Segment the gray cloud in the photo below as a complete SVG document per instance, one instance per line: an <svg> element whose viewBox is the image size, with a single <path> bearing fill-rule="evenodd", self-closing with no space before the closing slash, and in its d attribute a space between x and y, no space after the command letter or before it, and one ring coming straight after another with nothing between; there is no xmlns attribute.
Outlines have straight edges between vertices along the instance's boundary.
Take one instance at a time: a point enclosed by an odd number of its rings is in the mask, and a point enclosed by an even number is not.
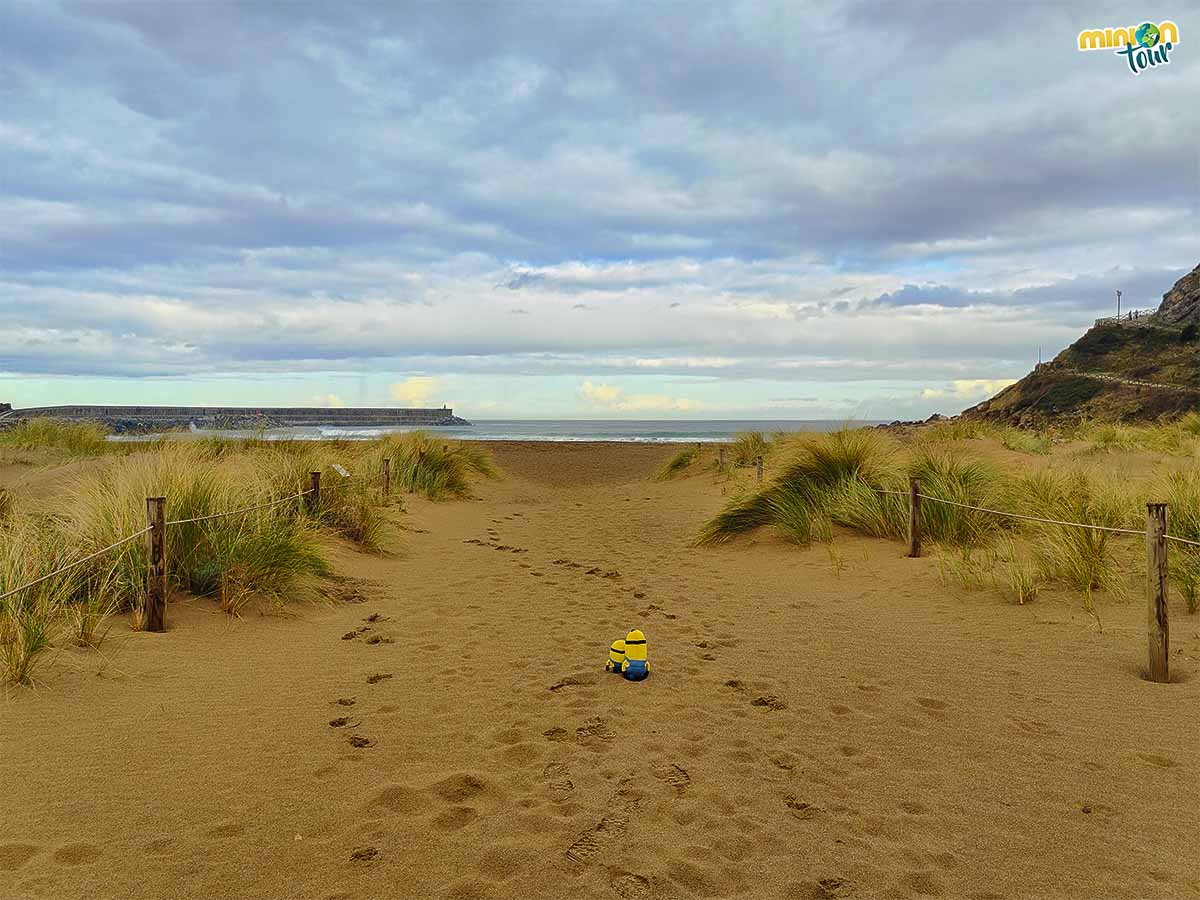
<svg viewBox="0 0 1200 900"><path fill-rule="evenodd" d="M710 7L610 4L189 4L17 2L0 7L0 371L75 375L309 371L418 361L432 371L552 373L622 372L800 380L995 378L1022 374L1036 345L1057 349L1108 308L1118 286L1131 305L1148 306L1196 261L1198 186L1200 56L1183 40L1171 66L1134 79L1113 59L1074 51L1074 33L1086 24L1127 18L1120 7L830 1L801 9L784 3ZM591 309L584 334L571 310Z"/></svg>

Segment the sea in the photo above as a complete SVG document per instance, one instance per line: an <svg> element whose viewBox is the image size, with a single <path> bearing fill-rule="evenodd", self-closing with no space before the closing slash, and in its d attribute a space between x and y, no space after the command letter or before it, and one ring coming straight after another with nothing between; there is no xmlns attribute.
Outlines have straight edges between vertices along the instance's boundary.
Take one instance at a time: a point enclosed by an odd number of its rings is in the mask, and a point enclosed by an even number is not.
<svg viewBox="0 0 1200 900"><path fill-rule="evenodd" d="M423 429L437 435L459 440L580 442L603 441L640 443L711 442L729 442L738 432L757 431L769 434L780 432L826 432L848 427L866 427L883 423L872 420L775 420L755 419L733 420L583 420L557 419L533 420L484 420L474 420L472 425ZM388 434L417 430L402 427L359 428L309 426L273 428L264 431L192 429L193 434L235 438L257 437L269 440L370 440ZM147 440L154 435L113 436L118 440Z"/></svg>

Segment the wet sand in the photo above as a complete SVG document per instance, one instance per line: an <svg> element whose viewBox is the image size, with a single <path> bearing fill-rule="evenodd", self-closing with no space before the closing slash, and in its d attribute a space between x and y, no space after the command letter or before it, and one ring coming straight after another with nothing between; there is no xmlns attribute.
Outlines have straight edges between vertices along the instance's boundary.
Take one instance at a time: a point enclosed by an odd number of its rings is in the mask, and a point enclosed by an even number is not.
<svg viewBox="0 0 1200 900"><path fill-rule="evenodd" d="M166 635L133 634L118 620L101 654L71 650L56 655L36 689L11 691L0 702L0 897L77 898L832 898L1200 898L1196 837L1200 832L1200 628L1173 602L1172 665L1183 681L1165 687L1144 682L1145 610L1140 601L1104 606L1102 633L1072 594L1051 594L1020 607L991 592L942 585L935 558L905 559L900 544L840 534L833 545L799 549L765 533L716 550L691 547L698 526L722 504L727 488L706 474L665 483L648 479L671 449L643 444L493 444L505 480L478 484L476 500L439 504L409 499L399 551L383 558L336 550L347 603L290 605L288 613L229 620L204 600L171 603ZM608 644L635 626L646 631L653 676L639 684L602 672Z"/></svg>

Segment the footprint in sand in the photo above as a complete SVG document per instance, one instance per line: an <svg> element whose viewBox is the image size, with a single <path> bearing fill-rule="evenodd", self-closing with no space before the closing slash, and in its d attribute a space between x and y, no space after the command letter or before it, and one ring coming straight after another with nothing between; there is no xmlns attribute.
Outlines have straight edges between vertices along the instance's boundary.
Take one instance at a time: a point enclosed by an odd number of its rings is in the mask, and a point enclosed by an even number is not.
<svg viewBox="0 0 1200 900"><path fill-rule="evenodd" d="M156 856L164 856L174 852L175 846L175 840L166 837L153 840L148 843L145 848L147 852Z"/></svg>
<svg viewBox="0 0 1200 900"><path fill-rule="evenodd" d="M641 805L642 794L636 786L633 777L621 779L616 790L605 805L607 812L596 825L582 832L565 853L568 860L581 865L585 865L608 845L617 840L627 831L628 815L636 813Z"/></svg>
<svg viewBox="0 0 1200 900"><path fill-rule="evenodd" d="M586 675L571 675L563 678L548 688L552 692L558 692L571 687L590 686L596 684L597 680L596 676Z"/></svg>
<svg viewBox="0 0 1200 900"><path fill-rule="evenodd" d="M773 694L769 694L760 696L751 701L751 706L777 711L786 709L787 705L785 701Z"/></svg>
<svg viewBox="0 0 1200 900"><path fill-rule="evenodd" d="M607 749L606 744L615 738L613 732L609 729L605 720L599 717L593 717L576 728L576 741L583 746L596 751Z"/></svg>
<svg viewBox="0 0 1200 900"><path fill-rule="evenodd" d="M18 843L11 844L0 844L0 871L15 871L39 853L41 848L34 845Z"/></svg>
<svg viewBox="0 0 1200 900"><path fill-rule="evenodd" d="M386 679L390 679L394 676L389 673L378 673L370 676L366 679L366 683L374 685Z"/></svg>
<svg viewBox="0 0 1200 900"><path fill-rule="evenodd" d="M478 818L479 813L474 807L466 806L454 806L440 813L431 820L433 825L440 830L448 832L462 829Z"/></svg>
<svg viewBox="0 0 1200 900"><path fill-rule="evenodd" d="M673 787L678 795L683 795L691 783L690 775L684 768L674 764L667 764L654 768L653 775L658 779Z"/></svg>
<svg viewBox="0 0 1200 900"><path fill-rule="evenodd" d="M948 703L934 698L921 697L916 699L917 704L926 710L932 713L942 712L948 708Z"/></svg>
<svg viewBox="0 0 1200 900"><path fill-rule="evenodd" d="M783 797L783 801L785 805L790 811L792 816L801 820L809 820L824 811L819 806L800 800L790 794Z"/></svg>
<svg viewBox="0 0 1200 900"><path fill-rule="evenodd" d="M355 862L369 862L376 859L379 855L379 850L373 846L354 849L350 855L350 859Z"/></svg>
<svg viewBox="0 0 1200 900"><path fill-rule="evenodd" d="M625 833L628 821L624 815L612 814L603 818L593 827L580 834L576 841L565 851L566 858L575 864L585 865L608 844Z"/></svg>
<svg viewBox="0 0 1200 900"><path fill-rule="evenodd" d="M912 892L920 896L942 896L944 890L936 874L930 870L912 871L905 874L902 879L903 886Z"/></svg>
<svg viewBox="0 0 1200 900"><path fill-rule="evenodd" d="M336 705L349 707L355 704L355 698L339 698L335 701Z"/></svg>
<svg viewBox="0 0 1200 900"><path fill-rule="evenodd" d="M629 872L617 871L610 876L610 886L615 894L623 900L649 900L653 894L650 880L644 876Z"/></svg>
<svg viewBox="0 0 1200 900"><path fill-rule="evenodd" d="M333 728L340 728L351 724L348 717L337 717L329 721L329 726ZM355 726L360 723L355 722Z"/></svg>
<svg viewBox="0 0 1200 900"><path fill-rule="evenodd" d="M574 785L569 776L569 770L565 763L552 761L545 766L542 773L542 779L555 802L562 802L570 796L574 790Z"/></svg>
<svg viewBox="0 0 1200 900"><path fill-rule="evenodd" d="M569 735L568 731L564 728L556 726L541 732L549 741L560 742L567 740Z"/></svg>
<svg viewBox="0 0 1200 900"><path fill-rule="evenodd" d="M427 798L420 792L403 785L392 785L385 788L373 797L368 806L374 808L382 808L394 813L412 815L425 810L427 806Z"/></svg>
<svg viewBox="0 0 1200 900"><path fill-rule="evenodd" d="M1138 756L1144 761L1161 768L1173 768L1179 765L1177 761L1167 756L1155 754L1139 753Z"/></svg>
<svg viewBox="0 0 1200 900"><path fill-rule="evenodd" d="M58 848L53 854L54 861L62 864L75 866L89 864L98 860L103 852L97 846L85 843L73 843Z"/></svg>
<svg viewBox="0 0 1200 900"><path fill-rule="evenodd" d="M347 740L351 747L358 749L367 748L373 746L375 742L370 738L360 735L350 735Z"/></svg>

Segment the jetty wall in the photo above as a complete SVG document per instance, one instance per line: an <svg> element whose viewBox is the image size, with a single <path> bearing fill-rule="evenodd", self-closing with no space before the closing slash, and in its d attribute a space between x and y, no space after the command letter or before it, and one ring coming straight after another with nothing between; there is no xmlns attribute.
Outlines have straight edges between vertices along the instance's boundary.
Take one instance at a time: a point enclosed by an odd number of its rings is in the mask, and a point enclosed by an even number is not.
<svg viewBox="0 0 1200 900"><path fill-rule="evenodd" d="M70 405L4 410L5 404L0 404L0 428L31 418L49 417L71 421L99 422L118 431L139 431L192 426L203 428L242 428L296 426L367 427L403 426L408 427L435 427L451 425L470 425L467 421L455 416L451 408L394 408L226 407Z"/></svg>

